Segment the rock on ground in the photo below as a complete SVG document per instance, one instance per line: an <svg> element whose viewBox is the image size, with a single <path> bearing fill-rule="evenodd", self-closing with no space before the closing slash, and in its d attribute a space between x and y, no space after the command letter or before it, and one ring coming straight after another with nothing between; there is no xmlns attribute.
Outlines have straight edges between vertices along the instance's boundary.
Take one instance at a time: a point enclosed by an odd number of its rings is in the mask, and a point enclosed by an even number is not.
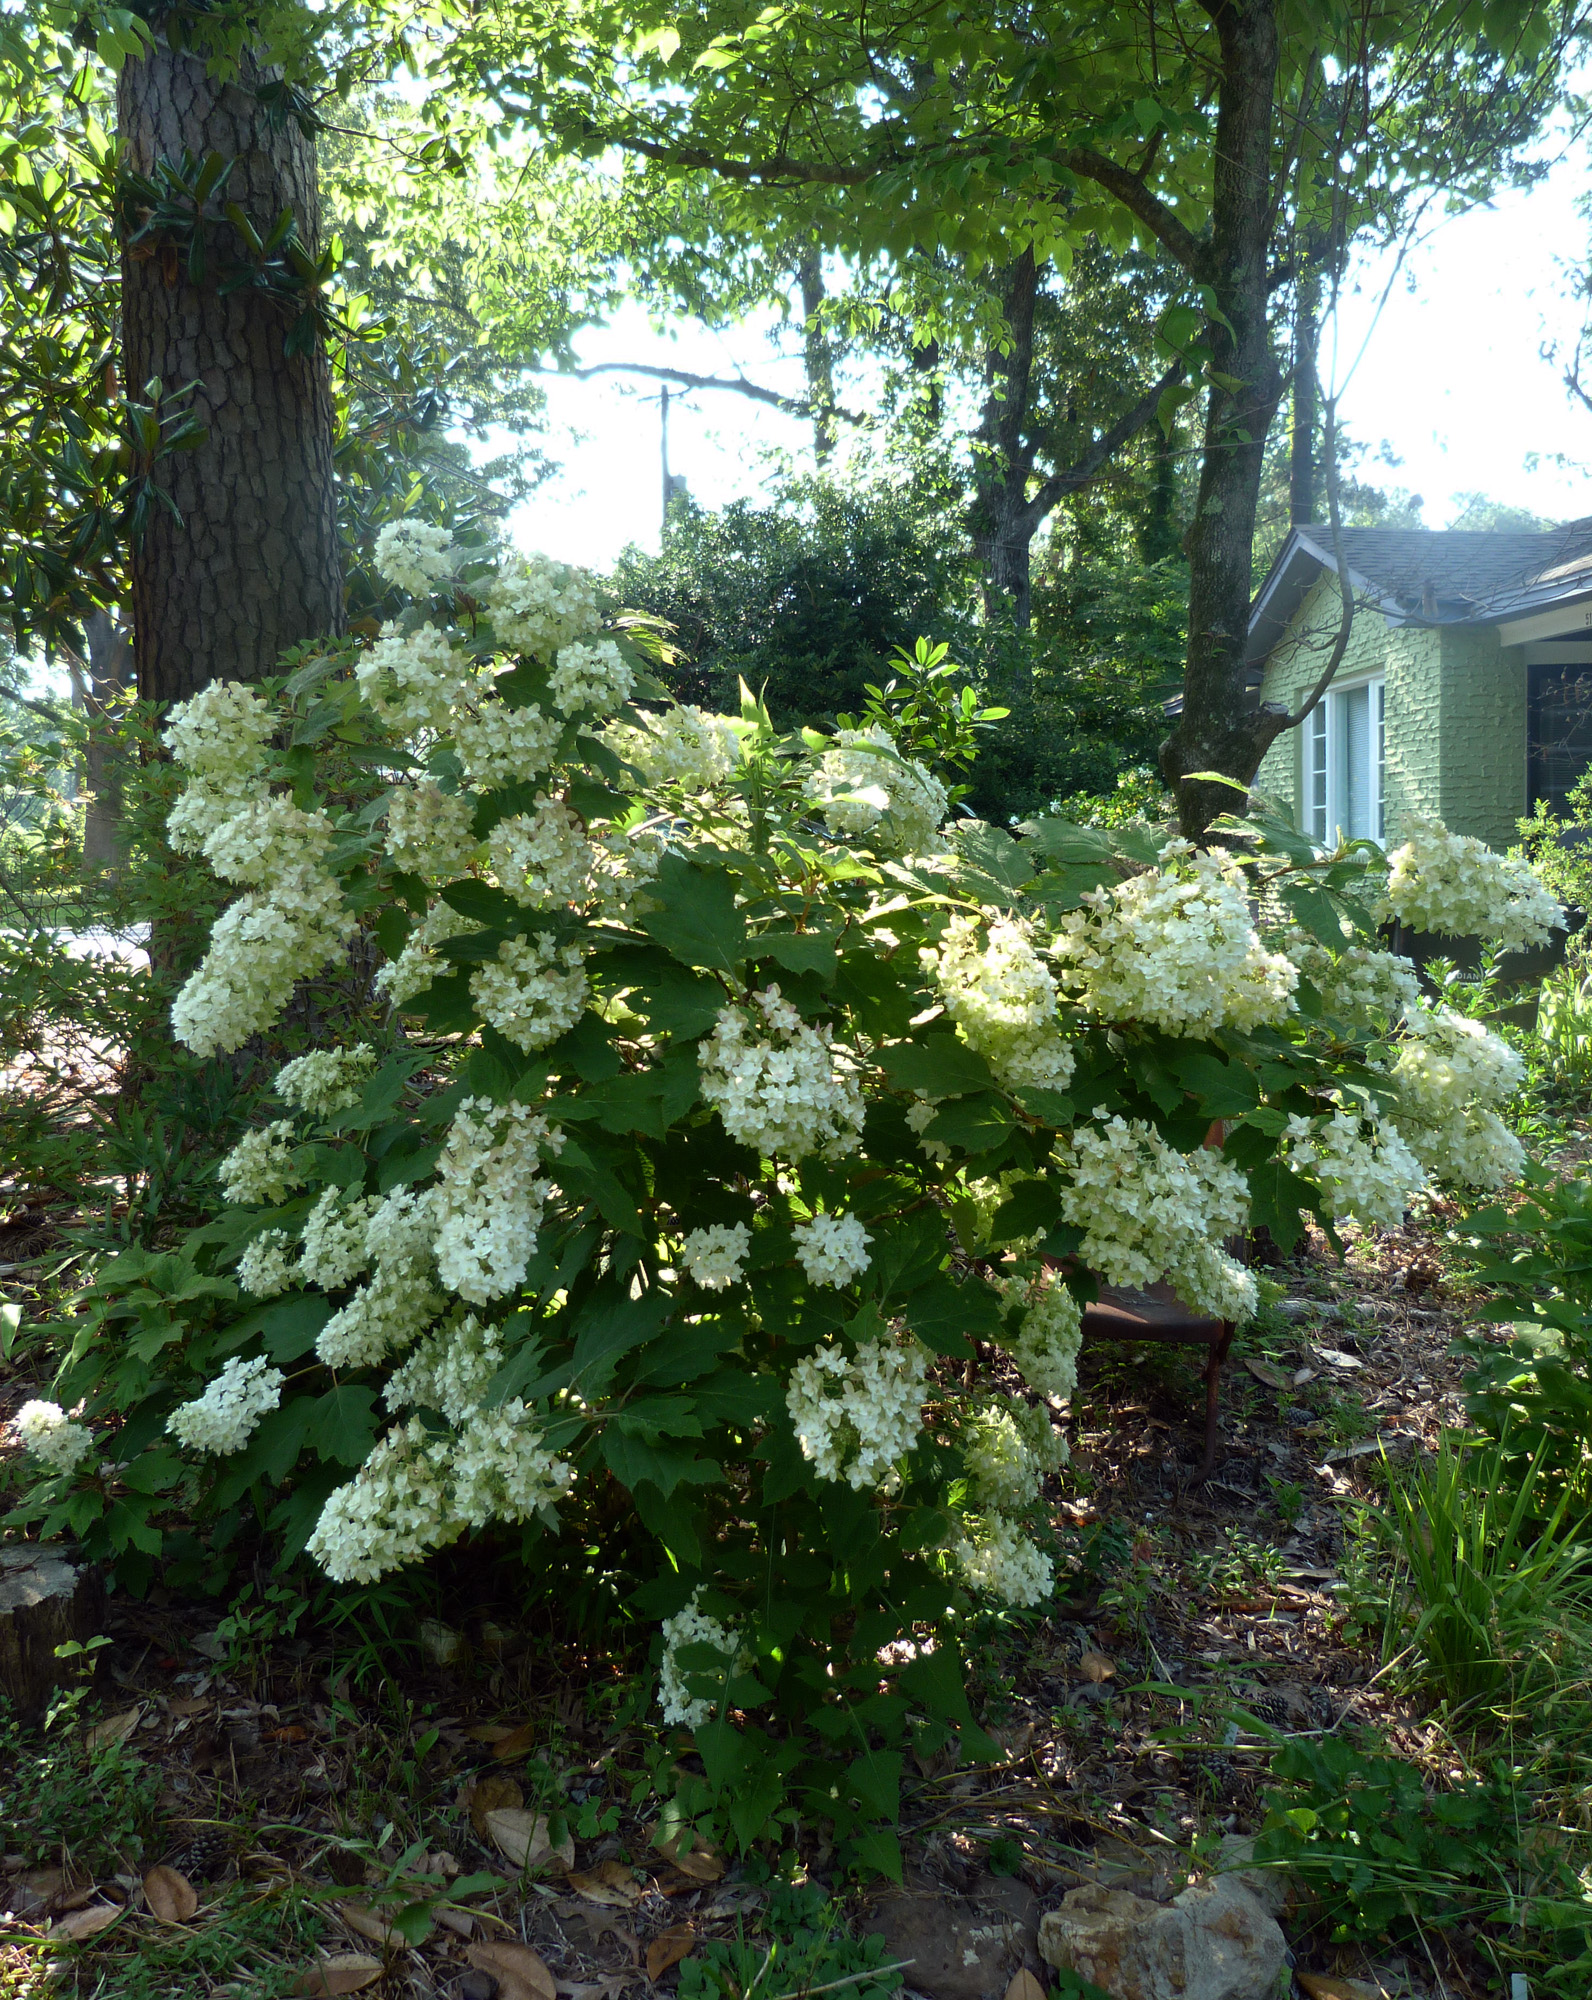
<svg viewBox="0 0 1592 2000"><path fill-rule="evenodd" d="M1068 1892L1060 1907L1042 1918L1038 1934L1039 1951L1049 1965L1072 1971L1110 1992L1114 2000L1273 2000L1288 1955L1282 1930L1254 1894L1231 1876L1218 1876L1187 1889L1167 1904L1128 1892L1090 1885Z"/></svg>
<svg viewBox="0 0 1592 2000"><path fill-rule="evenodd" d="M937 2000L1002 2000L1013 1975L1026 1964L1037 1964L1035 1930L1039 1898L1020 1879L991 1877L975 1883L967 1895L954 1894L936 1884L911 1885L882 1899L862 1929L883 1936L892 1959L913 1961L897 1975L907 1988Z"/></svg>

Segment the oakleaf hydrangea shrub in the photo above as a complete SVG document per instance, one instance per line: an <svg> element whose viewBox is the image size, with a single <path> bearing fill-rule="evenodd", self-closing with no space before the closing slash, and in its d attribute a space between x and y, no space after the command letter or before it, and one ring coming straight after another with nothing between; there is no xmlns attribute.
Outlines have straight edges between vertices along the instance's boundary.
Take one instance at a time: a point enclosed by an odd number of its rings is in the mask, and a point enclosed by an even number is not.
<svg viewBox="0 0 1592 2000"><path fill-rule="evenodd" d="M576 1550L613 1551L630 1614L651 1628L659 1721L692 1732L703 1775L682 1777L684 1807L744 1843L814 1814L884 1867L903 1749L980 1744L958 1663L970 1618L1043 1607L1057 1582L1043 1492L1063 1467L1083 1308L1099 1283L1170 1282L1194 1306L1241 1322L1256 1294L1236 1245L1251 1222L1291 1245L1308 1215L1388 1223L1428 1181L1500 1187L1521 1161L1502 1115L1518 1066L1480 1025L1427 1007L1407 967L1381 965L1370 930L1377 898L1417 885L1426 917L1450 876L1425 857L1323 854L1273 818L1234 819L1221 854L1146 831L1034 823L1020 837L947 815L947 791L882 725L780 736L755 698L729 717L669 705L635 622L604 619L593 579L539 558L470 556L430 530L384 541L389 576L418 599L375 640L253 689L217 683L172 713L167 740L187 779L172 829L239 890L172 1011L176 1036L197 1053L237 1049L363 930L377 941L398 1054L335 1038L281 1070L271 1113L220 1166L220 1216L177 1251L119 1259L99 1274L48 1407L30 1405L22 1435L45 1471L34 1513L146 1568L180 1512L236 1536L247 1513L341 1584L376 1582L471 1535L513 1539L534 1595ZM1484 905L1519 932L1544 906L1501 863L1467 854L1456 885L1467 919Z"/></svg>

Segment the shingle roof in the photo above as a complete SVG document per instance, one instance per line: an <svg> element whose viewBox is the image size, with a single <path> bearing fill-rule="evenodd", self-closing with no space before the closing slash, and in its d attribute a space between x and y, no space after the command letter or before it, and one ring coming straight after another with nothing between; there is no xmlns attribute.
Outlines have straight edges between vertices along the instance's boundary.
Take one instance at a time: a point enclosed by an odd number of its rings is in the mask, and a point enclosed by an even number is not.
<svg viewBox="0 0 1592 2000"><path fill-rule="evenodd" d="M1592 591L1592 516L1539 532L1350 528L1341 530L1343 552L1355 590L1396 621L1420 624L1487 623ZM1308 589L1324 571L1336 572L1331 526L1315 524L1293 528L1252 605L1247 658L1252 669L1258 669L1281 637Z"/></svg>

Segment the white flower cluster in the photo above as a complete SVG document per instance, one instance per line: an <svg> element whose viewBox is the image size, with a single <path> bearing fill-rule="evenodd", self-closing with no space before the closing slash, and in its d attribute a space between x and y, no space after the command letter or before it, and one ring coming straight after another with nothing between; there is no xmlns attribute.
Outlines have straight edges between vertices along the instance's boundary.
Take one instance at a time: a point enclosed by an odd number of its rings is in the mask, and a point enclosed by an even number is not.
<svg viewBox="0 0 1592 2000"><path fill-rule="evenodd" d="M864 730L841 729L827 742L805 784L806 793L818 806L828 828L836 835L870 836L871 844L881 852L898 855L934 853L940 846L939 830L949 809L946 790L922 764L902 756L887 731L877 723Z"/></svg>
<svg viewBox="0 0 1592 2000"><path fill-rule="evenodd" d="M1393 1123L1355 1105L1341 1103L1329 1117L1320 1120L1291 1116L1284 1138L1283 1155L1289 1168L1320 1185L1331 1216L1352 1218L1370 1226L1394 1228L1401 1222L1413 1196L1426 1183L1425 1169Z"/></svg>
<svg viewBox="0 0 1592 2000"><path fill-rule="evenodd" d="M745 1260L751 1248L751 1233L746 1224L715 1224L686 1233L681 1246L682 1259L689 1275L696 1284L707 1290L722 1290L743 1280Z"/></svg>
<svg viewBox="0 0 1592 2000"><path fill-rule="evenodd" d="M294 1129L291 1121L283 1119L246 1131L235 1147L221 1160L218 1171L227 1202L257 1204L283 1202L291 1191L303 1185L305 1177L295 1164L293 1153Z"/></svg>
<svg viewBox="0 0 1592 2000"><path fill-rule="evenodd" d="M446 529L420 520L402 518L386 522L377 534L374 555L375 567L382 577L413 596L428 595L433 585L453 575L461 558Z"/></svg>
<svg viewBox="0 0 1592 2000"><path fill-rule="evenodd" d="M811 1284L843 1287L862 1275L869 1265L868 1247L873 1239L855 1216L837 1216L819 1212L794 1227L797 1260Z"/></svg>
<svg viewBox="0 0 1592 2000"><path fill-rule="evenodd" d="M244 895L226 909L213 927L207 956L181 989L172 1006L172 1026L177 1039L200 1057L236 1050L252 1035L266 1031L279 1017L297 984L318 972L340 952L356 925L335 879L307 867L292 871L274 884L269 893Z"/></svg>
<svg viewBox="0 0 1592 2000"><path fill-rule="evenodd" d="M578 946L559 947L551 937L509 938L500 945L496 961L479 967L470 977L469 988L485 1020L525 1052L533 1052L551 1044L579 1021L590 989Z"/></svg>
<svg viewBox="0 0 1592 2000"><path fill-rule="evenodd" d="M1053 1565L1014 1523L998 1512L966 1520L967 1533L954 1550L963 1576L971 1588L1013 1608L1028 1608L1047 1600L1053 1589Z"/></svg>
<svg viewBox="0 0 1592 2000"><path fill-rule="evenodd" d="M262 1232L251 1240L240 1258L237 1269L238 1282L244 1291L261 1300L275 1297L297 1282L298 1268L292 1236L286 1231L271 1229Z"/></svg>
<svg viewBox="0 0 1592 2000"><path fill-rule="evenodd" d="M975 1501L980 1508L1016 1514L1032 1506L1039 1497L1043 1475L1057 1471L1069 1460L1066 1439L1055 1428L1044 1410L1024 1402L1004 1398L974 1411L963 1444L963 1457Z"/></svg>
<svg viewBox="0 0 1592 2000"><path fill-rule="evenodd" d="M460 1103L437 1166L435 1254L441 1283L464 1299L478 1305L508 1294L521 1283L535 1249L550 1185L538 1172L545 1157L562 1149L563 1135L522 1104L495 1105L487 1098L471 1097Z"/></svg>
<svg viewBox="0 0 1592 2000"><path fill-rule="evenodd" d="M167 837L178 852L197 852L218 827L252 800L264 763L264 746L276 724L267 703L242 683L216 681L171 711L163 740L187 775L186 789L167 819Z"/></svg>
<svg viewBox="0 0 1592 2000"><path fill-rule="evenodd" d="M1475 838L1451 834L1440 820L1411 814L1405 822L1407 840L1390 855L1384 911L1415 930L1457 936L1480 936L1511 950L1545 943L1553 929L1565 926L1565 911L1525 860L1497 853Z"/></svg>
<svg viewBox="0 0 1592 2000"><path fill-rule="evenodd" d="M716 1709L714 1700L705 1696L693 1697L677 1656L686 1646L707 1645L722 1656L726 1673L736 1664L743 1651L739 1636L698 1607L699 1590L681 1611L664 1620L661 1628L664 1646L660 1672L659 1699L665 1725L695 1729L708 1720Z"/></svg>
<svg viewBox="0 0 1592 2000"><path fill-rule="evenodd" d="M1080 1306L1062 1279L1052 1271L1042 1271L1025 1284L1009 1280L1004 1287L1003 1311L1009 1315L1018 1306L1026 1308L1016 1334L1001 1339L1024 1382L1035 1394L1066 1402L1076 1390L1078 1357L1082 1342L1082 1316Z"/></svg>
<svg viewBox="0 0 1592 2000"><path fill-rule="evenodd" d="M1411 1011L1390 1075L1399 1095L1398 1126L1409 1146L1436 1179L1492 1192L1519 1178L1525 1151L1496 1110L1518 1087L1524 1076L1524 1062L1509 1046L1480 1023L1445 1009Z"/></svg>
<svg viewBox="0 0 1592 2000"><path fill-rule="evenodd" d="M250 887L269 886L285 874L318 868L331 844L335 830L324 812L304 813L285 795L265 794L250 800L211 833L202 846L204 857L219 878Z"/></svg>
<svg viewBox="0 0 1592 2000"><path fill-rule="evenodd" d="M287 1063L275 1076L272 1089L284 1100L311 1115L325 1118L354 1107L360 1100L364 1086L375 1068L376 1052L368 1043L319 1049Z"/></svg>
<svg viewBox="0 0 1592 2000"><path fill-rule="evenodd" d="M535 554L509 553L500 562L497 573L487 588L486 600L495 639L505 650L547 661L565 644L594 628L599 617L596 588L588 573Z"/></svg>
<svg viewBox="0 0 1592 2000"><path fill-rule="evenodd" d="M410 1406L436 1409L455 1427L463 1427L475 1415L490 1384L504 1360L501 1327L482 1323L474 1314L457 1315L429 1332L388 1380L383 1393L386 1404L393 1412Z"/></svg>
<svg viewBox="0 0 1592 2000"><path fill-rule="evenodd" d="M58 1403L35 1399L24 1403L13 1420L13 1429L18 1442L56 1474L70 1473L94 1451L93 1435L87 1426L69 1419Z"/></svg>
<svg viewBox="0 0 1592 2000"><path fill-rule="evenodd" d="M1422 1005L1421 983L1413 963L1401 955L1352 944L1335 953L1301 931L1293 930L1282 940L1284 949L1303 977L1317 988L1327 1013L1355 1026L1374 1027L1385 1021L1397 1022L1407 1009Z"/></svg>
<svg viewBox="0 0 1592 2000"><path fill-rule="evenodd" d="M865 1111L857 1079L837 1068L823 1033L803 1023L796 1009L782 999L777 984L752 997L761 1022L746 1008L731 1005L720 1011L713 1033L698 1045L702 1095L717 1110L729 1135L763 1155L782 1154L795 1160L816 1152L833 1159L857 1149Z"/></svg>
<svg viewBox="0 0 1592 2000"><path fill-rule="evenodd" d="M465 793L446 793L436 783L430 781L395 789L389 798L385 850L400 869L429 881L445 881L467 872L480 847L471 828L476 799Z"/></svg>
<svg viewBox="0 0 1592 2000"><path fill-rule="evenodd" d="M605 828L594 846L595 866L590 887L598 913L606 918L624 920L628 915L634 898L654 879L667 848L664 835L654 826L642 822Z"/></svg>
<svg viewBox="0 0 1592 2000"><path fill-rule="evenodd" d="M517 1397L492 1410L477 1409L457 1439L451 1461L454 1517L461 1525L479 1529L493 1518L518 1524L555 1505L573 1482L573 1469L542 1446L540 1431L534 1428L535 1416Z"/></svg>
<svg viewBox="0 0 1592 2000"><path fill-rule="evenodd" d="M561 716L544 716L538 704L515 708L501 699L483 702L474 715L461 715L454 728L455 743L466 779L472 784L488 787L535 778L551 768L565 725Z"/></svg>
<svg viewBox="0 0 1592 2000"><path fill-rule="evenodd" d="M605 637L563 645L548 680L554 702L568 715L586 711L597 717L610 716L626 702L634 685L634 672L615 641Z"/></svg>
<svg viewBox="0 0 1592 2000"><path fill-rule="evenodd" d="M370 1254L367 1239L370 1222L379 1203L376 1197L363 1197L346 1203L339 1187L328 1187L316 1202L302 1230L301 1278L328 1291L341 1289L363 1274L368 1266Z"/></svg>
<svg viewBox="0 0 1592 2000"><path fill-rule="evenodd" d="M390 621L382 626L377 642L360 656L355 673L362 694L379 715L409 736L425 731L445 734L474 670L467 656L456 648L444 629L423 623L406 633L398 622Z"/></svg>
<svg viewBox="0 0 1592 2000"><path fill-rule="evenodd" d="M928 1355L915 1341L898 1345L880 1340L864 1342L850 1358L839 1344L827 1343L797 1361L787 1384L787 1406L804 1457L813 1462L821 1479L845 1480L852 1488L891 1491L900 1482L895 1465L913 1446L921 1430Z"/></svg>
<svg viewBox="0 0 1592 2000"><path fill-rule="evenodd" d="M373 1275L329 1321L316 1340L316 1353L323 1363L332 1368L357 1368L371 1366L389 1354L407 1351L444 1308L446 1301L431 1283L432 1243L435 1232L435 1192L396 1189L383 1199L366 1224L365 1250L376 1266Z"/></svg>
<svg viewBox="0 0 1592 2000"><path fill-rule="evenodd" d="M522 905L536 909L549 909L587 899L596 858L580 817L560 801L538 793L532 813L513 815L499 822L487 839L488 861L499 884Z"/></svg>
<svg viewBox="0 0 1592 2000"><path fill-rule="evenodd" d="M1085 893L1082 909L1063 915L1053 949L1059 980L1089 1013L1106 1022L1142 1021L1174 1034L1206 1039L1224 1026L1247 1029L1282 1020L1292 1009L1298 974L1286 956L1266 950L1251 921L1245 877L1232 857L1195 849L1178 839L1161 850L1162 867L1131 878L1115 887Z"/></svg>
<svg viewBox="0 0 1592 2000"><path fill-rule="evenodd" d="M731 718L710 714L692 705L678 705L659 714L647 713L643 726L612 724L603 734L612 748L639 771L647 785L675 784L690 792L701 792L727 780L740 760L741 738Z"/></svg>
<svg viewBox="0 0 1592 2000"><path fill-rule="evenodd" d="M1027 1085L1063 1088L1072 1075L1075 1060L1057 1021L1055 984L1033 949L1026 926L1005 918L990 922L987 946L981 946L977 919L953 915L937 950L925 949L919 956L936 979L947 1010L972 1048L985 1057L1001 1081L1012 1087Z"/></svg>
<svg viewBox="0 0 1592 2000"><path fill-rule="evenodd" d="M436 948L454 938L476 931L480 926L440 900L432 905L423 921L408 938L398 958L379 968L372 984L399 1011L431 986L435 978L447 968Z"/></svg>
<svg viewBox="0 0 1592 2000"><path fill-rule="evenodd" d="M234 1356L198 1398L178 1406L169 1416L166 1428L190 1451L224 1457L242 1450L265 1414L278 1407L285 1377L260 1357L246 1362Z"/></svg>
<svg viewBox="0 0 1592 2000"><path fill-rule="evenodd" d="M1083 1264L1112 1284L1138 1288L1165 1279L1186 1305L1222 1320L1239 1321L1253 1314L1256 1294L1253 1275L1225 1252L1222 1241L1245 1228L1249 1211L1248 1186L1242 1173L1211 1148L1185 1155L1176 1151L1149 1125L1115 1116L1099 1127L1078 1126L1071 1137L1072 1181L1061 1193L1064 1219L1085 1231L1079 1254Z"/></svg>

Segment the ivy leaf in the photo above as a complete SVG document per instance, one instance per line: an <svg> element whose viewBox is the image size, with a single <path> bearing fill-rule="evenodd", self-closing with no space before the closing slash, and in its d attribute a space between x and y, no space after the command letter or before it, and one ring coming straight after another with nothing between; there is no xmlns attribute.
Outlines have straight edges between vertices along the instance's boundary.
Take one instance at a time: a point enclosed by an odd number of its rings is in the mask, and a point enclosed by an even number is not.
<svg viewBox="0 0 1592 2000"><path fill-rule="evenodd" d="M306 1421L305 1441L323 1461L352 1466L360 1465L368 1455L376 1435L377 1421L374 1412L375 1391L365 1385L342 1383L314 1401Z"/></svg>
<svg viewBox="0 0 1592 2000"><path fill-rule="evenodd" d="M759 958L772 957L779 965L796 974L812 973L827 979L833 975L838 960L834 936L817 932L796 932L768 931L759 934L750 941L749 953Z"/></svg>
<svg viewBox="0 0 1592 2000"><path fill-rule="evenodd" d="M655 1289L633 1300L624 1281L610 1280L599 1286L580 1309L571 1328L574 1339L574 1377L587 1400L601 1393L612 1379L618 1360L626 1353L658 1336L672 1309L672 1300Z"/></svg>
<svg viewBox="0 0 1592 2000"><path fill-rule="evenodd" d="M460 915L484 926L508 930L517 929L526 916L526 909L503 889L472 879L464 879L448 884L441 892L441 900Z"/></svg>
<svg viewBox="0 0 1592 2000"><path fill-rule="evenodd" d="M640 925L679 962L688 966L732 974L747 952L745 921L736 906L734 885L725 870L703 868L678 855L665 855L651 889L661 906L639 918Z"/></svg>
<svg viewBox="0 0 1592 2000"><path fill-rule="evenodd" d="M1285 1256L1305 1233L1301 1211L1318 1212L1319 1202L1315 1187L1293 1173L1280 1159L1270 1158L1252 1169L1249 1178L1251 1198L1251 1227L1267 1229Z"/></svg>
<svg viewBox="0 0 1592 2000"><path fill-rule="evenodd" d="M943 1273L907 1299L902 1313L911 1332L931 1350L948 1358L967 1359L973 1351L966 1338L970 1334L992 1335L1002 1324L999 1298L981 1279L973 1278L960 1284Z"/></svg>
<svg viewBox="0 0 1592 2000"><path fill-rule="evenodd" d="M992 1152L1004 1144L1014 1128L1014 1120L1006 1104L994 1093L984 1092L973 1096L955 1099L941 1105L922 1136L934 1142L957 1147L971 1155Z"/></svg>
<svg viewBox="0 0 1592 2000"><path fill-rule="evenodd" d="M1343 951L1345 941L1337 900L1313 881L1294 881L1281 885L1281 897L1297 922L1315 938L1335 952Z"/></svg>
<svg viewBox="0 0 1592 2000"><path fill-rule="evenodd" d="M990 1239L996 1246L1047 1232L1060 1219L1060 1194L1049 1181L1019 1182L1010 1197L997 1208L991 1225Z"/></svg>

